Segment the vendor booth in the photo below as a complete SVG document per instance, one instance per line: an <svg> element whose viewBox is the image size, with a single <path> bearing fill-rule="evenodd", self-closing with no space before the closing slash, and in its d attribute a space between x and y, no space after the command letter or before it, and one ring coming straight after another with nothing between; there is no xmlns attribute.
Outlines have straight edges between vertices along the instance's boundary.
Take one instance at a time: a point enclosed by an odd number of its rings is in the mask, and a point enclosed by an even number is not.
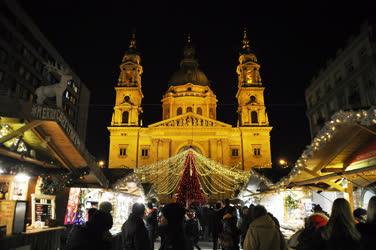
<svg viewBox="0 0 376 250"><path fill-rule="evenodd" d="M112 212L113 220L113 226L110 232L114 235L121 232L121 227L128 217L131 212L132 207L134 203L144 203L144 200L142 196L131 195L126 193L117 192L109 190L98 188L70 188L69 196L64 222L65 225L78 224L84 224L88 219L88 210L91 208L99 208L99 204L102 202L107 201L111 203L113 208Z"/></svg>
<svg viewBox="0 0 376 250"><path fill-rule="evenodd" d="M59 249L62 235L66 227L63 226L64 215L61 211L66 205L65 188L74 185L97 186L108 187L108 181L98 166L94 158L88 152L75 131L72 125L61 110L38 105L33 105L28 102L0 99L0 249L10 249L23 247L27 249Z"/></svg>
<svg viewBox="0 0 376 250"><path fill-rule="evenodd" d="M376 109L372 108L368 110L348 111L341 111L334 114L312 141L292 168L289 174L282 178L276 183L266 180L265 176L259 176L253 181L249 182L247 188L241 191L238 197L247 203L262 204L281 221L281 227L296 230L303 226L304 218L311 214L313 205L319 205L325 211L330 214L333 202L338 198L344 198L348 200L353 209L360 207L367 209L369 199L375 195L376 171ZM261 178L263 178L263 188L260 188Z"/></svg>
<svg viewBox="0 0 376 250"><path fill-rule="evenodd" d="M40 193L37 185L39 177L33 176L31 171L30 175L25 173L21 173L14 175L9 174L0 176L0 181L5 193L0 201L0 249L8 249L16 247L26 247L26 249L53 249L60 246L60 240L64 227L57 226L55 222L56 218L55 201L55 196L51 195L44 195Z"/></svg>

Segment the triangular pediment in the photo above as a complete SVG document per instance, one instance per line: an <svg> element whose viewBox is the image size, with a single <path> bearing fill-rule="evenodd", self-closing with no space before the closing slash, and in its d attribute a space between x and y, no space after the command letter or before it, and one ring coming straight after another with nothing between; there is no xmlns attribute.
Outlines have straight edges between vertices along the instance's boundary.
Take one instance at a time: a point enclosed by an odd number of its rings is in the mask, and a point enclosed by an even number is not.
<svg viewBox="0 0 376 250"><path fill-rule="evenodd" d="M232 127L232 125L228 124L212 119L205 117L201 115L195 114L191 112L188 112L188 113L170 118L150 125L147 127L202 127Z"/></svg>

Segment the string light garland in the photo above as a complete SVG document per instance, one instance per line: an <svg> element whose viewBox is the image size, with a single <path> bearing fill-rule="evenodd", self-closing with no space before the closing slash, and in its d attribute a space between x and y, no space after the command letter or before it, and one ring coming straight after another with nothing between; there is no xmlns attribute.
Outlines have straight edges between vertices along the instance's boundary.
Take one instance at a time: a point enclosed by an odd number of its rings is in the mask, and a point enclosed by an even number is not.
<svg viewBox="0 0 376 250"><path fill-rule="evenodd" d="M240 170L240 164L230 167L224 165L207 158L194 150L188 149L168 159L157 162L153 164L141 167L134 170L141 182L148 182L153 183L156 191L159 195L171 195L175 193L180 186L181 180L184 175L188 158L191 157L194 159L194 167L200 187L200 191L205 195L219 194L223 194L227 192L232 192L243 187L250 177L251 173Z"/></svg>
<svg viewBox="0 0 376 250"><path fill-rule="evenodd" d="M18 136L20 137L13 138L8 140L9 141L4 142L4 145L9 148L13 149L19 153L24 153L28 151L28 148L26 144L22 139L22 136ZM10 125L6 124L0 124L0 138L1 138L13 132L14 131Z"/></svg>
<svg viewBox="0 0 376 250"><path fill-rule="evenodd" d="M314 154L317 151L333 138L336 133L338 133L338 128L347 124L358 124L366 126L370 126L376 124L376 108L372 106L369 110L349 111L343 111L341 110L333 115L330 121L326 122L322 129L318 133L309 146L304 151L301 156L296 162L289 174L278 182L274 184L269 183L268 187L279 188L286 187L291 181L294 178L299 174L307 167L306 163Z"/></svg>
<svg viewBox="0 0 376 250"><path fill-rule="evenodd" d="M79 180L85 179L83 178L90 173L90 169L85 168L74 171L76 172L62 173L52 175L44 174L40 177L42 177L41 190L42 193L48 195L56 195L57 193L62 191L65 187L69 187L74 186L80 182Z"/></svg>

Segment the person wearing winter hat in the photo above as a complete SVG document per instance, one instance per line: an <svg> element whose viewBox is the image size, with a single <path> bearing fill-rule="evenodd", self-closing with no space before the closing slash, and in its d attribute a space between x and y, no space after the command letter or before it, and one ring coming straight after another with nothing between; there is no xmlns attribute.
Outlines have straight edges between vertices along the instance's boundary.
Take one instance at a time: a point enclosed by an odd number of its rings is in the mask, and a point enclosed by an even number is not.
<svg viewBox="0 0 376 250"><path fill-rule="evenodd" d="M321 231L326 225L329 219L325 214L321 213L315 213L305 218L304 221L305 223L303 228L299 230L293 235L292 235L288 241L288 246L292 249L306 250L315 249L319 249L322 243L321 236Z"/></svg>
<svg viewBox="0 0 376 250"><path fill-rule="evenodd" d="M317 229L324 227L328 222L329 218L324 214L320 213L317 213L313 214L309 217L307 222L308 224L313 226Z"/></svg>
<svg viewBox="0 0 376 250"><path fill-rule="evenodd" d="M183 225L185 213L185 210L183 206L177 203L169 203L164 206L161 210L161 217L160 221L159 230L162 239L161 244L160 250L192 250L193 248L190 242L187 238L184 233Z"/></svg>

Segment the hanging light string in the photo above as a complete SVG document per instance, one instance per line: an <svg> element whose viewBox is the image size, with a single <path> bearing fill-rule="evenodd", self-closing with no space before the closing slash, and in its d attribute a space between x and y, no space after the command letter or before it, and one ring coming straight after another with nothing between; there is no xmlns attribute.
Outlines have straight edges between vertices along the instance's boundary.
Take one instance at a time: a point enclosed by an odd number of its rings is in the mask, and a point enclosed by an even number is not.
<svg viewBox="0 0 376 250"><path fill-rule="evenodd" d="M278 182L274 184L268 185L276 188L281 188L286 186L304 170L307 166L307 161L312 158L315 153L334 137L338 132L338 128L347 124L358 124L366 126L370 126L376 124L376 108L372 106L369 110L349 111L343 111L341 110L333 115L330 121L327 121L322 129L318 133L312 142L302 154L295 164L293 168L287 176L283 178Z"/></svg>
<svg viewBox="0 0 376 250"><path fill-rule="evenodd" d="M192 149L188 149L168 159L157 162L153 164L143 166L139 168L135 169L135 173L142 182L148 182L153 183L155 189L158 194L172 194L176 191L184 171L185 166L185 162L189 153L194 154L195 167L202 190L205 195L214 194L222 194L228 192L232 192L246 183L249 178L251 173L239 170L239 163L231 168L207 158Z"/></svg>

